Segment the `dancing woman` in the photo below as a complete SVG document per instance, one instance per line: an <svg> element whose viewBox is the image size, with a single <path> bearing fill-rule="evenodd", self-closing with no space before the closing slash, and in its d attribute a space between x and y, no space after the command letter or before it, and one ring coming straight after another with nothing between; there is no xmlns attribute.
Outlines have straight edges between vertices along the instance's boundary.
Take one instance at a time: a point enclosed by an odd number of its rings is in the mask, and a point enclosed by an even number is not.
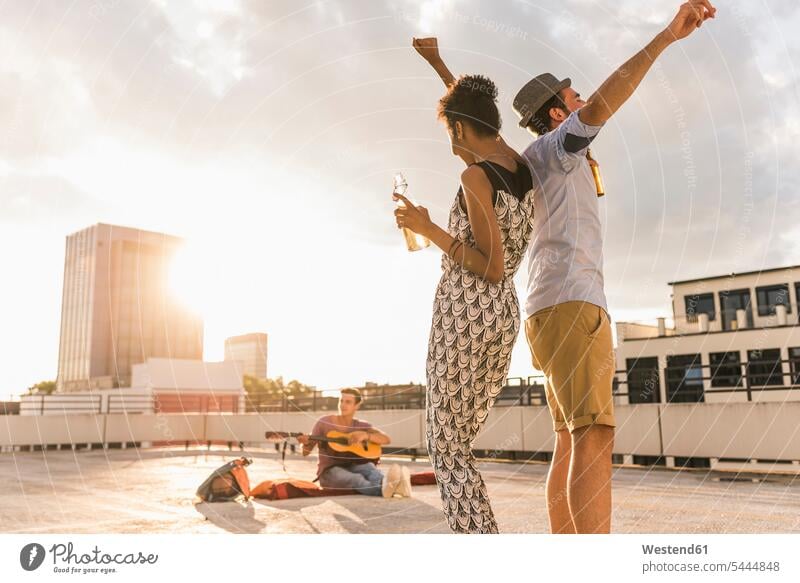
<svg viewBox="0 0 800 583"><path fill-rule="evenodd" d="M406 227L426 237L443 250L441 278L436 289L426 365L427 389L426 408L427 446L437 480L447 521L455 533L494 533L498 531L485 486L472 452L472 445L506 379L512 350L520 329L520 311L513 279L529 242L533 221L533 179L524 159L498 139L501 122L496 100L497 91L493 82L480 75L463 76L451 84L439 103L438 114L447 127L453 154L461 158L468 166L460 176L461 184L450 211L447 232L431 222L426 208L415 206L404 197L395 194L406 206L395 211L398 227Z"/></svg>

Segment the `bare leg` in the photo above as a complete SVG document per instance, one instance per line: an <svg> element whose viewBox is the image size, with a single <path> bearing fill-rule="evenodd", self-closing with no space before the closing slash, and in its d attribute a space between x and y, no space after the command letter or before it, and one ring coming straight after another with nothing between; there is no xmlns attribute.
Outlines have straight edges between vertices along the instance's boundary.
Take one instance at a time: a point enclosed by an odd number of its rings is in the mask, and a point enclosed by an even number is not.
<svg viewBox="0 0 800 583"><path fill-rule="evenodd" d="M577 533L609 533L611 520L611 458L614 436L614 427L595 425L576 429L572 435L572 455L568 479L568 503Z"/></svg>
<svg viewBox="0 0 800 583"><path fill-rule="evenodd" d="M551 534L572 534L576 532L570 512L567 494L567 484L572 448L571 437L567 429L556 432L556 444L550 469L548 474L546 486L546 495Z"/></svg>

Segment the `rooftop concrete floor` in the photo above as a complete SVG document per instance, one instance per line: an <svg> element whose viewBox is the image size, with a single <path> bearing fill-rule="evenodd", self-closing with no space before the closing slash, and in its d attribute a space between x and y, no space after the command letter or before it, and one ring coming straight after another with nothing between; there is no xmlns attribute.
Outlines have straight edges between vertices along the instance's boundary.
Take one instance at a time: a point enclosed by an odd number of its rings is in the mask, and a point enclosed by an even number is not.
<svg viewBox="0 0 800 583"><path fill-rule="evenodd" d="M213 469L238 456L239 452L192 450L125 450L19 452L0 454L0 533L447 533L436 486L417 486L411 499L387 499L363 496L199 504L193 503L195 489ZM614 476L614 533L800 533L800 481L793 479L770 481L720 481L720 473L616 468ZM480 464L502 533L547 533L544 487L547 465L491 462ZM252 483L286 477L275 451L249 450L244 453L255 460L248 470ZM313 479L316 459L287 454L287 471L294 478ZM400 458L388 461L409 465L412 471L430 471L430 464Z"/></svg>

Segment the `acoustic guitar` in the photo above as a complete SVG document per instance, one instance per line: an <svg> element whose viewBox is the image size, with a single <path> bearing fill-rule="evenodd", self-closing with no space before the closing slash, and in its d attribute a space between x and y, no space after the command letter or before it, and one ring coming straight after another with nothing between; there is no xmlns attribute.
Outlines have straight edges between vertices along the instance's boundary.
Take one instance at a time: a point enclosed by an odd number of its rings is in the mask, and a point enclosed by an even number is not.
<svg viewBox="0 0 800 583"><path fill-rule="evenodd" d="M369 441L364 441L354 444L350 444L348 440L348 433L331 430L325 436L313 435L308 435L308 438L315 441L328 443L329 447L336 452L343 453L348 452L369 460L376 460L381 457L382 450L380 445ZM294 432L282 432L266 431L265 436L268 440L275 439L297 438L297 437L306 434Z"/></svg>

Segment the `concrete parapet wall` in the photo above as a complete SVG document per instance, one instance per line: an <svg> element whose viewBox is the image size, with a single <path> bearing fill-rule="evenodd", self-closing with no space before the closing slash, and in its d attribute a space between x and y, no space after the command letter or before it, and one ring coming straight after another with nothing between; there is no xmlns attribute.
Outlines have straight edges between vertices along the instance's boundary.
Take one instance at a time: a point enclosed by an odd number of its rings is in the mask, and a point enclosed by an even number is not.
<svg viewBox="0 0 800 583"><path fill-rule="evenodd" d="M664 455L674 456L783 460L800 460L800 402L775 403L771 402L753 402L749 403L710 404L675 404L662 407L662 431L664 439Z"/></svg>
<svg viewBox="0 0 800 583"><path fill-rule="evenodd" d="M61 415L33 416L12 415L0 416L0 446L48 445L71 444L104 443L106 416L89 414L63 414Z"/></svg>

